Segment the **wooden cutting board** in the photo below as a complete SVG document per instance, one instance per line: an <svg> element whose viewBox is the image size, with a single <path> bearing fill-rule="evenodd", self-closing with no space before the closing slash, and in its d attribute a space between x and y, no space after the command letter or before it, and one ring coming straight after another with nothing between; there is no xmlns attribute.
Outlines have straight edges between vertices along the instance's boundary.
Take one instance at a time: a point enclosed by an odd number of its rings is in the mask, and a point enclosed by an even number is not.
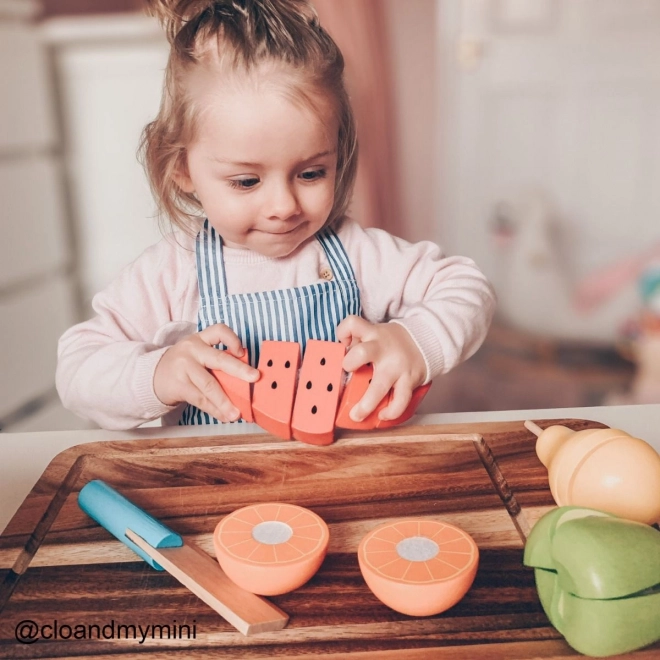
<svg viewBox="0 0 660 660"><path fill-rule="evenodd" d="M74 447L55 457L0 538L0 657L79 657L174 658L401 658L501 659L577 657L543 615L534 584L533 571L521 565L525 535L539 516L554 505L547 484L547 473L534 454L535 437L518 422L441 426L410 426L377 433L347 433L331 446L316 447L261 434L94 443ZM241 506L266 501L288 502L312 509L330 525L329 553L317 575L297 591L270 599L291 616L286 629L245 638L168 574L155 571L86 515L77 506L77 492L91 479L102 479L158 519L213 554L211 535L220 518ZM456 524L473 536L480 549L480 567L473 586L461 602L441 615L423 618L403 616L381 604L370 592L360 574L356 553L359 540L372 528L388 520L411 516L427 517ZM46 637L26 646L15 639L16 627L26 620L45 627ZM583 420L560 420L575 430L603 426ZM659 646L628 655L635 658L659 657Z"/></svg>

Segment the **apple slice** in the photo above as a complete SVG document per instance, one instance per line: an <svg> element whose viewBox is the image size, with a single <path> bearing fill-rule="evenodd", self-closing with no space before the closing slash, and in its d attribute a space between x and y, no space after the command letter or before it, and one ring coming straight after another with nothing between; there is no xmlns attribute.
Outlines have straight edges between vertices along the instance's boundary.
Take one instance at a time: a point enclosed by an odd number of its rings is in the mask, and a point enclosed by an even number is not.
<svg viewBox="0 0 660 660"><path fill-rule="evenodd" d="M252 410L256 423L272 434L283 439L291 439L291 419L294 402L297 372L300 364L300 345L296 342L266 340L262 342L258 368L262 377L254 384L252 399Z"/></svg>
<svg viewBox="0 0 660 660"><path fill-rule="evenodd" d="M338 342L308 340L300 374L291 424L293 437L298 440L314 445L327 445L333 443L335 421L343 373L342 364L345 353L345 346Z"/></svg>

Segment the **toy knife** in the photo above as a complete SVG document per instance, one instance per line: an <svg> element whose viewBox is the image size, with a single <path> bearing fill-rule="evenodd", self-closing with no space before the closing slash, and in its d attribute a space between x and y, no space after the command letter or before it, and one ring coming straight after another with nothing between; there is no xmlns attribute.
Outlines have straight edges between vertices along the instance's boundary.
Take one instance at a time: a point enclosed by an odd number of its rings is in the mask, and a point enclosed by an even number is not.
<svg viewBox="0 0 660 660"><path fill-rule="evenodd" d="M285 627L288 621L288 615L264 598L243 590L229 579L215 560L194 544L185 542L183 538L141 509L101 480L93 480L86 484L79 493L78 504L83 511L157 570L165 570L201 599L244 635L250 635L262 632L279 630Z"/></svg>

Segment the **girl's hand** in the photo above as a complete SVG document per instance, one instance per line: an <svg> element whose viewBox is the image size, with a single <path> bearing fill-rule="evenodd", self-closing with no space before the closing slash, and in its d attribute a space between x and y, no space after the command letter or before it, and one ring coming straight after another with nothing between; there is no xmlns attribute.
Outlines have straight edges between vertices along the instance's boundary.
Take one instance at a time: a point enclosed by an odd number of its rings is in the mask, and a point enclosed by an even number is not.
<svg viewBox="0 0 660 660"><path fill-rule="evenodd" d="M209 369L220 370L249 382L253 382L259 379L259 371L237 359L245 352L238 337L226 324L215 324L183 338L164 353L155 370L153 383L156 396L164 404L170 406L185 402L193 405L222 422L234 421L239 418L240 412L231 402ZM228 350L217 350L214 345L222 343Z"/></svg>
<svg viewBox="0 0 660 660"><path fill-rule="evenodd" d="M379 413L379 418L383 420L395 419L403 414L411 399L413 390L426 380L426 366L424 358L407 330L399 324L393 323L373 324L357 316L348 316L337 326L337 336L342 343L348 344L350 348L343 361L344 370L351 372L368 363L372 363L374 371L372 381L362 398L352 409L349 414L354 421L361 421L373 411L393 387L394 391L391 403Z"/></svg>

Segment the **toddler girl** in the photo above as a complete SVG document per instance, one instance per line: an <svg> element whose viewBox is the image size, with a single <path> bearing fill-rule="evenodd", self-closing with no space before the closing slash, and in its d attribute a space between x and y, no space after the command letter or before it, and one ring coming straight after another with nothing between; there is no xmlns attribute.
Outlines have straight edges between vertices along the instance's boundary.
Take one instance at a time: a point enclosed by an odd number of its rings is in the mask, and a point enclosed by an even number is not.
<svg viewBox="0 0 660 660"><path fill-rule="evenodd" d="M343 80L343 57L306 0L148 0L151 11L160 17L172 46L158 118L145 128L142 147L146 169L160 210L176 227L124 269L115 281L93 299L95 317L68 330L60 339L56 386L65 407L107 429L127 429L161 417L164 424L206 424L238 420L239 414L209 370L220 370L250 382L258 379L259 346L265 340L299 341L303 352L308 339L339 340L350 346L342 366L350 372L369 362L375 369L370 387L350 413L356 421L366 417L393 387L394 396L380 418L394 419L404 412L414 388L449 370L474 353L486 335L494 309L494 294L488 282L470 259L446 256L431 242L412 244L377 229L364 229L346 214L356 173L357 149L355 125ZM249 365L240 359L246 349Z"/></svg>

